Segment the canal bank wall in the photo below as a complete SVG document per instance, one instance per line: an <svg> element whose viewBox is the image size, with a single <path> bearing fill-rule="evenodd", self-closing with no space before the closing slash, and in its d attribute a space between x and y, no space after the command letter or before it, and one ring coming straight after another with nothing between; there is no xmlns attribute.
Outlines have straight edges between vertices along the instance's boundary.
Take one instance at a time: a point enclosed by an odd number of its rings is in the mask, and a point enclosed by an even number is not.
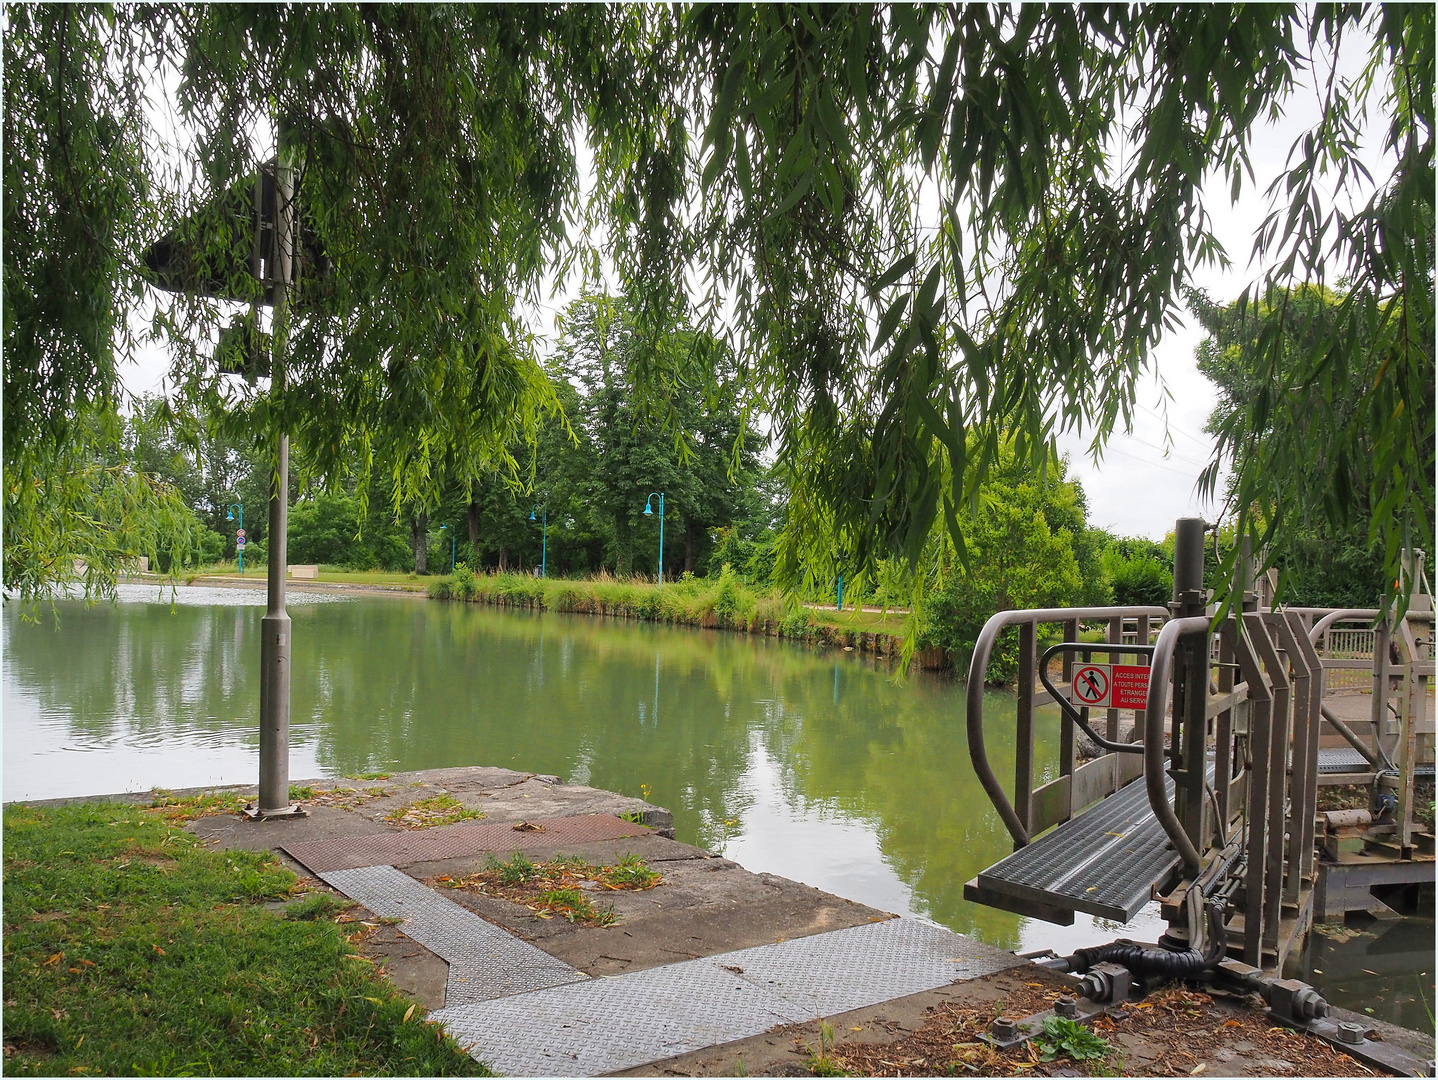
<svg viewBox="0 0 1438 1080"><path fill-rule="evenodd" d="M1081 1075L1061 1050L1046 1060L1032 1044L999 1053L981 1039L995 1015L1025 1016L1051 1008L1072 983L1013 954L913 918L902 918L772 874L753 874L731 860L674 839L669 811L641 800L535 773L473 767L296 781L293 794L308 816L251 823L233 811L254 788L238 787L104 796L142 805L208 807L185 826L212 848L273 851L301 880L303 905L316 893L336 894L358 950L474 1055L503 1075L950 1075ZM1372 1075L1375 1071L1321 1041L1271 1024L1253 999L1173 986L1093 1023L1106 1048L1101 1075ZM553 873L613 916L602 919L564 915L541 895ZM1426 1060L1434 1054L1431 1036L1345 1013L1339 1015ZM608 871L627 867L630 887Z"/></svg>

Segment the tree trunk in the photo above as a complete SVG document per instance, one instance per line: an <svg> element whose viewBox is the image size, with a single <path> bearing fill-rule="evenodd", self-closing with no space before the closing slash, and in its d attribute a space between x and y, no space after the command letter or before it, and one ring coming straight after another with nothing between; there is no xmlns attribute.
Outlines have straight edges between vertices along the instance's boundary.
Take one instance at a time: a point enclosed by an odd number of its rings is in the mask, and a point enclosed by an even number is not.
<svg viewBox="0 0 1438 1080"><path fill-rule="evenodd" d="M415 573L420 575L427 574L427 548L428 544L427 525L427 515L426 511L420 511L417 516L412 516L411 524L413 548L415 564Z"/></svg>
<svg viewBox="0 0 1438 1080"><path fill-rule="evenodd" d="M627 514L615 512L616 563L616 576L624 577L633 572L633 532L632 523Z"/></svg>
<svg viewBox="0 0 1438 1080"><path fill-rule="evenodd" d="M467 507L467 518L470 553L469 563L473 569L478 570L480 563L480 520L477 484L472 483L470 490L470 500Z"/></svg>
<svg viewBox="0 0 1438 1080"><path fill-rule="evenodd" d="M501 544L498 555L500 573L507 572L509 568L509 549L507 544Z"/></svg>
<svg viewBox="0 0 1438 1080"><path fill-rule="evenodd" d="M702 529L699 523L692 519L686 519L684 559L684 568L685 572L692 575L695 571L695 566Z"/></svg>

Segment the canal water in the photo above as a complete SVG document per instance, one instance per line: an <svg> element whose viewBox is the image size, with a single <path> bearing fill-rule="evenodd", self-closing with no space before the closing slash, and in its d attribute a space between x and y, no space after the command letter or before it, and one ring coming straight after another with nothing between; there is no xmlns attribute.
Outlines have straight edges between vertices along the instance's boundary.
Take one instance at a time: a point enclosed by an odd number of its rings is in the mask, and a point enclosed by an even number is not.
<svg viewBox="0 0 1438 1080"><path fill-rule="evenodd" d="M967 902L962 884L1011 850L1009 838L968 763L962 683L917 671L902 679L861 654L817 650L760 637L557 614L529 614L418 598L290 593L293 640L291 775L294 779L467 765L499 765L647 798L674 811L678 839L722 852L753 871L780 874L879 908L927 919L1004 948L1072 950L1125 935L1152 940L1162 926L1150 910L1125 927L1080 915L1068 929ZM26 621L9 601L3 616L4 800L253 782L257 775L258 664L262 590L123 586L117 605L64 601ZM1406 920L1401 961L1366 964L1385 979L1383 1011L1411 1023L1423 997L1432 1002L1433 922ZM995 692L986 705L989 756L1000 777L1013 775L1013 697ZM1057 764L1057 715L1039 724L1035 760ZM1334 944L1347 958L1388 939L1376 935ZM1325 983L1321 942L1309 964L1315 984ZM1333 958L1333 967L1351 977L1354 964Z"/></svg>

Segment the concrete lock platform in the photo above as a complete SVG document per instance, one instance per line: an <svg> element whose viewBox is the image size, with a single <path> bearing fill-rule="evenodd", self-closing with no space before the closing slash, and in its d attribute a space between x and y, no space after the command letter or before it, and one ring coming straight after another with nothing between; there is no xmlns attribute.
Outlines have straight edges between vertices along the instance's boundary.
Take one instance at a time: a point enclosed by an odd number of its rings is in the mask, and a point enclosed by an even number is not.
<svg viewBox="0 0 1438 1080"><path fill-rule="evenodd" d="M379 923L361 947L396 986L414 996L473 1054L503 1075L714 1074L791 1072L803 1034L827 1018L859 1040L918 1025L939 1002L993 1002L1019 993L1055 995L1063 980L1012 955L936 926L882 912L774 875L749 873L736 863L672 838L672 816L643 801L542 776L491 767L401 773L380 779L296 781L317 791L308 817L254 823L228 815L199 818L186 827L215 846L274 850L297 873L355 899ZM626 852L640 855L665 878L657 889L605 893L620 919L611 927L575 925L559 918L539 919L523 904L444 887L435 878L464 876L482 868L489 854L505 858L518 849L536 864L562 854L610 865ZM384 817L440 793L485 813L482 821L403 830ZM1232 1076L1267 1071L1231 1048L1215 1070ZM1142 1045L1127 1049L1133 1063L1143 1060Z"/></svg>

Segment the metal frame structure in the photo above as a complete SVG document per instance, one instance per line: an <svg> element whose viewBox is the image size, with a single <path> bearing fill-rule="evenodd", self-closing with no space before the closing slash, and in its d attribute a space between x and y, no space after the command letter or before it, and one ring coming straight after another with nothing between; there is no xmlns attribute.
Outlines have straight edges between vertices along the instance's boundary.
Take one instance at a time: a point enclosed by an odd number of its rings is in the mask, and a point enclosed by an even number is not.
<svg viewBox="0 0 1438 1080"><path fill-rule="evenodd" d="M971 763L1015 843L1015 854L988 868L964 887L970 899L1063 924L1078 910L1127 919L1150 896L1157 896L1170 927L1163 944L1176 950L1203 939L1202 913L1217 903L1225 913L1228 952L1251 966L1277 972L1312 923L1315 882L1325 869L1317 856L1316 789L1324 782L1353 782L1320 769L1322 745L1341 740L1337 753L1361 752L1360 776L1393 793L1393 821L1371 826L1364 835L1372 852L1392 858L1394 882L1413 880L1415 860L1432 859L1432 835L1414 821L1414 778L1420 768L1433 769L1433 664L1432 599L1414 595L1403 618L1382 620L1377 610L1264 609L1247 559L1235 591L1236 609L1217 618L1202 587L1203 523L1195 518L1178 522L1174 599L1170 607L1117 607L1009 611L993 615L978 637L969 672L967 725ZM1089 711L1072 700L1073 667L1098 652L1152 666L1145 708L1134 711L1133 749L1120 744L1120 710L1107 709L1097 758L1079 763L1075 732L1089 728ZM1019 649L1014 787L1011 800L990 764L984 740L984 675L1000 633L1018 629ZM1323 702L1327 671L1370 668L1373 681L1372 734L1365 739ZM1035 709L1051 702L1062 706L1057 779L1035 787ZM1330 628L1356 619L1375 627L1373 657L1325 659L1318 650ZM1039 630L1044 624L1062 626L1062 641L1039 656ZM1105 625L1105 642L1082 642L1079 631L1082 623ZM1063 654L1061 685L1040 666Z"/></svg>

